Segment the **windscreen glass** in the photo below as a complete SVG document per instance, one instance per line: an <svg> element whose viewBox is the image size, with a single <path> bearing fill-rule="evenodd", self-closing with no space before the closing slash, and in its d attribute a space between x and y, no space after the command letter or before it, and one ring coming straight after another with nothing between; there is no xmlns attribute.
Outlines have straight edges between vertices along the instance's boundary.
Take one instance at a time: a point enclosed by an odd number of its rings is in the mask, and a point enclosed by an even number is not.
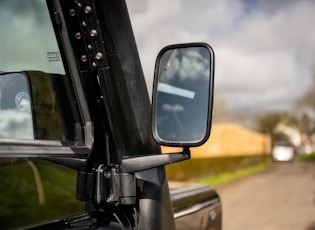
<svg viewBox="0 0 315 230"><path fill-rule="evenodd" d="M65 74L65 73L56 39L47 6L46 1L42 0L0 0L0 21L1 41L0 64L0 71L6 72L30 70L35 70L48 73L61 74Z"/></svg>
<svg viewBox="0 0 315 230"><path fill-rule="evenodd" d="M1 39L0 58L0 138L13 139L57 140L66 143L78 145L78 143L84 143L83 127L78 105L74 91L73 83L71 78L67 73L58 44L54 29L46 1L42 0L0 0L0 35ZM21 105L28 107L20 109ZM24 119L20 118L22 113Z"/></svg>

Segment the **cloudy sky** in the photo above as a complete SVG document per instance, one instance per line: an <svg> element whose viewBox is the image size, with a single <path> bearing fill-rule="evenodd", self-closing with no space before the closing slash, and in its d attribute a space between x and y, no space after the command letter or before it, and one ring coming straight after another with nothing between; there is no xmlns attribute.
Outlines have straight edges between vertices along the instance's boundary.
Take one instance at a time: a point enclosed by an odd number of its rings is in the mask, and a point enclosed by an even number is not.
<svg viewBox="0 0 315 230"><path fill-rule="evenodd" d="M252 112L264 110L285 110L290 108L290 104L307 89L311 82L315 63L315 28L315 1L309 0L301 0L297 1L289 0L275 1L267 0L160 0L127 0L130 15L149 91L151 93L154 66L156 56L160 49L167 45L171 44L202 41L210 44L213 48L216 56L215 73L215 90L224 96L227 101L229 108Z"/></svg>

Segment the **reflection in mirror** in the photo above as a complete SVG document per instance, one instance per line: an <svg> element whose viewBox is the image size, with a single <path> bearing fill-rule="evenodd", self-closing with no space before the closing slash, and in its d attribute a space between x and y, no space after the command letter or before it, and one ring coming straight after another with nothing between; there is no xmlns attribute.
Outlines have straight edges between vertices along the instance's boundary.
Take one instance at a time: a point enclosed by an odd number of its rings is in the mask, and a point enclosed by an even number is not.
<svg viewBox="0 0 315 230"><path fill-rule="evenodd" d="M153 127L155 139L162 144L171 145L183 145L195 146L201 144L207 139L209 135L212 101L212 69L213 55L211 47L199 46L189 47L172 48L161 54L156 67L155 80L154 98L153 102L155 107L154 122L154 127Z"/></svg>
<svg viewBox="0 0 315 230"><path fill-rule="evenodd" d="M62 141L64 144L71 145L71 143L82 144L84 139L82 126L78 108L76 106L76 102L68 78L58 74L49 74L38 71L27 71L23 72L5 73L0 74L0 138L20 140L55 140Z"/></svg>
<svg viewBox="0 0 315 230"><path fill-rule="evenodd" d="M31 105L31 100L29 86L26 76L20 73L10 73L6 74L0 74L0 138L21 139L34 139L34 133L32 116Z"/></svg>

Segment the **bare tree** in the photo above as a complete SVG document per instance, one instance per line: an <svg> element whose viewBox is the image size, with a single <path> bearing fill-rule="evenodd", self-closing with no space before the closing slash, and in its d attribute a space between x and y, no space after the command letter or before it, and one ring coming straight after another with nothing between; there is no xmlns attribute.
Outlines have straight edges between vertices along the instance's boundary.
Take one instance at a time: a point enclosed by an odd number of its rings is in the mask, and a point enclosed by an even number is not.
<svg viewBox="0 0 315 230"><path fill-rule="evenodd" d="M315 121L315 68L314 66L312 81L309 87L302 96L295 101L294 108L295 113L299 116L302 117L306 115L311 119Z"/></svg>
<svg viewBox="0 0 315 230"><path fill-rule="evenodd" d="M278 132L276 129L279 124L284 124L290 127L297 127L298 125L298 120L294 117L285 112L275 111L268 111L258 115L257 116L255 120L256 126L259 131L270 135L271 136L273 141L280 140L289 140L289 136L288 136L283 132Z"/></svg>
<svg viewBox="0 0 315 230"><path fill-rule="evenodd" d="M309 87L302 96L295 101L294 108L295 113L299 120L299 126L300 130L309 141L311 142L312 136L315 132L315 68L314 66L313 73L312 82Z"/></svg>
<svg viewBox="0 0 315 230"><path fill-rule="evenodd" d="M216 123L223 122L227 121L229 116L228 105L227 101L224 95L224 94L219 91L215 91L214 95L213 116L213 123Z"/></svg>

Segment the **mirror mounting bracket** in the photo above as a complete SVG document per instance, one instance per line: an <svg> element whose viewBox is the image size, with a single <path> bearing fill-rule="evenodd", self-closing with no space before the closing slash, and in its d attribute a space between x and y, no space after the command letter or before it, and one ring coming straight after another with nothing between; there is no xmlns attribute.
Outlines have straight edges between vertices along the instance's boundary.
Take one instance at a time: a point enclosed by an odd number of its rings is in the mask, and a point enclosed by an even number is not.
<svg viewBox="0 0 315 230"><path fill-rule="evenodd" d="M127 157L122 160L120 165L114 165L110 166L100 165L98 167L95 171L96 175L96 192L94 198L95 198L94 202L98 205L117 204L115 205L121 204L126 205L135 204L136 200L136 181L134 173L153 168L190 159L190 152L189 147L184 147L183 151L174 153L139 156Z"/></svg>
<svg viewBox="0 0 315 230"><path fill-rule="evenodd" d="M185 146L182 152L141 156L126 157L122 160L120 165L106 166L102 164L92 170L91 172L87 172L88 164L87 159L53 157L55 158L41 158L49 161L78 171L78 176L80 179L81 183L77 185L77 200L86 201L91 199L98 205L119 204L128 205L136 203L136 183L134 173L186 160L190 159L190 148ZM87 190L86 184L92 185ZM95 188L91 190L92 186Z"/></svg>
<svg viewBox="0 0 315 230"><path fill-rule="evenodd" d="M134 175L130 173L121 172L121 171L118 165L107 166L103 165L99 165L95 172L96 172L96 190L95 188L96 193L94 197L96 204L101 205L106 204L104 205L111 204L121 204L126 205L135 204L136 200L136 181Z"/></svg>
<svg viewBox="0 0 315 230"><path fill-rule="evenodd" d="M165 154L140 156L131 157L127 157L123 159L122 159L120 168L122 172L128 173L132 173L141 171L153 168L170 164L190 159L191 156L189 147L185 146L182 152L169 153Z"/></svg>

